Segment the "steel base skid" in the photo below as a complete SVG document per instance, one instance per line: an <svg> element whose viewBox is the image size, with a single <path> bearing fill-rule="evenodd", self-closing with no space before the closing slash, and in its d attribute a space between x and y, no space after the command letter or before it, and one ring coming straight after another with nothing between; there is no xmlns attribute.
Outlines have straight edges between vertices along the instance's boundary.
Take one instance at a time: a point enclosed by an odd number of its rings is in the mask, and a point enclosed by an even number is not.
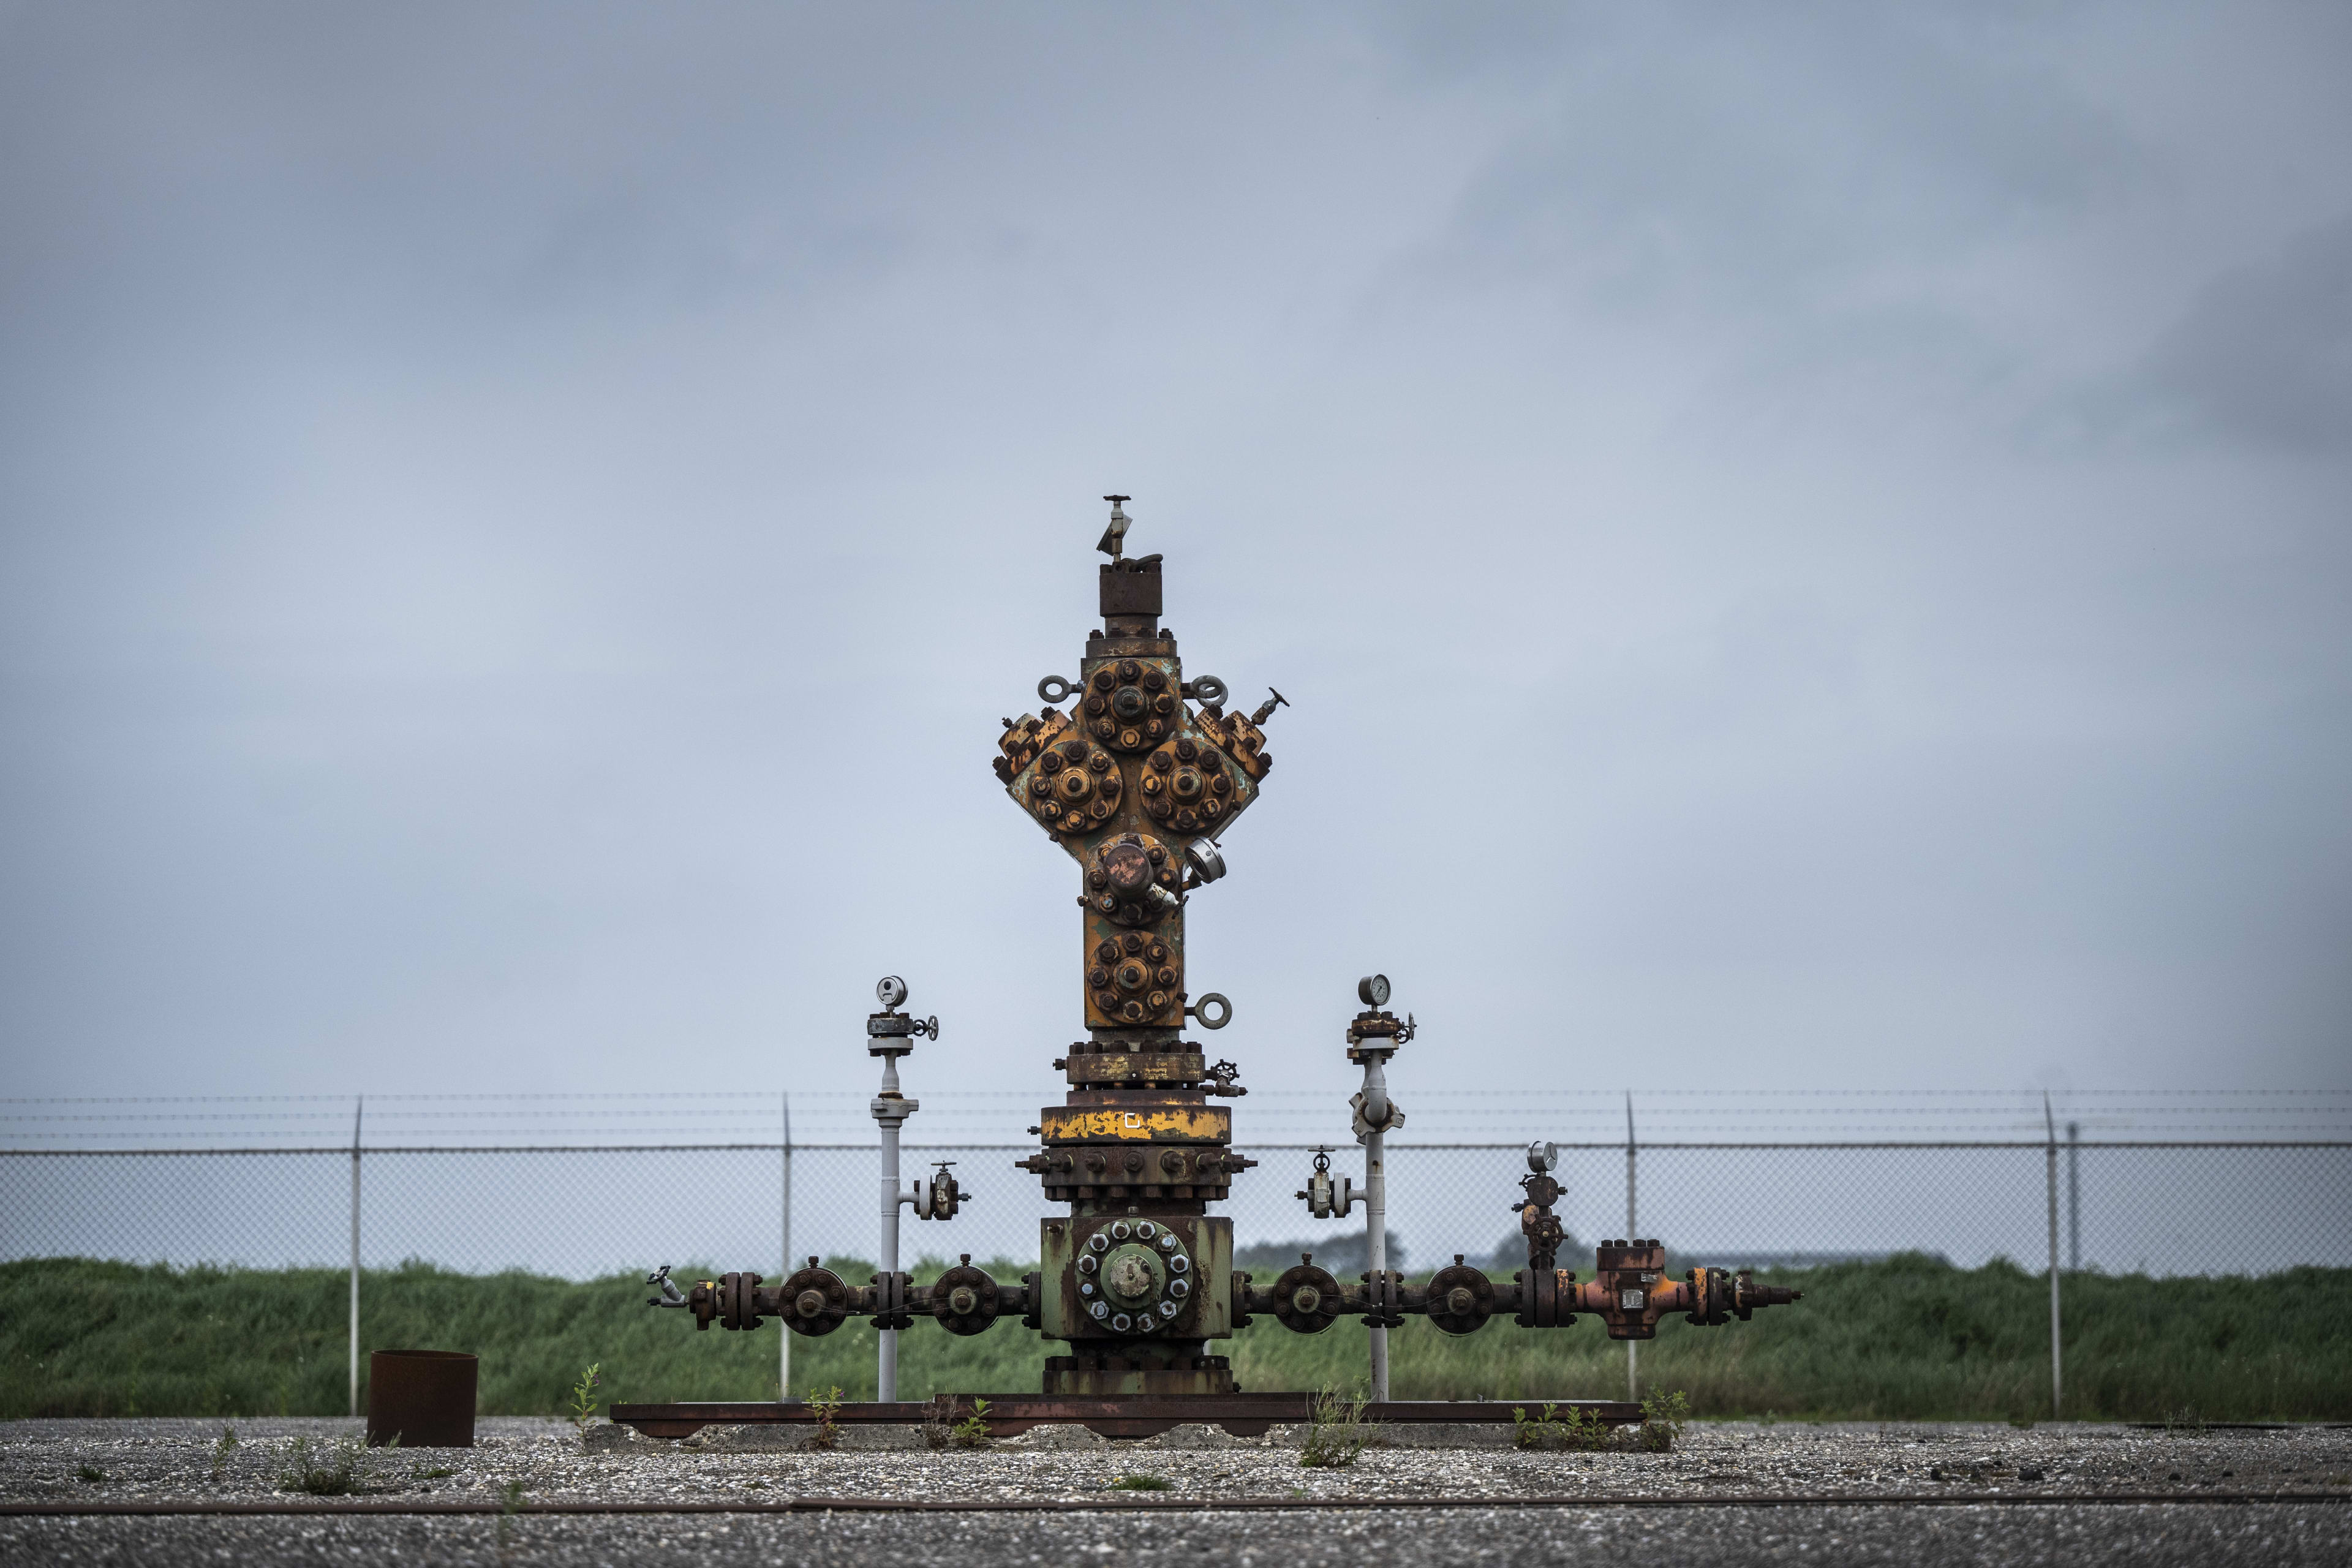
<svg viewBox="0 0 2352 1568"><path fill-rule="evenodd" d="M929 1401L842 1404L833 1419L843 1426L963 1420L971 1415L977 1399L986 1399L986 1424L992 1436L1010 1436L1041 1425L1080 1425L1108 1438L1141 1438L1189 1423L1217 1426L1234 1436L1260 1436L1276 1426L1308 1423L1315 1396L1303 1392L1109 1398L1010 1394L998 1395L941 1394ZM679 1439L709 1426L816 1424L818 1414L805 1402L706 1402L657 1405L614 1405L611 1419L651 1437ZM1391 1424L1512 1424L1514 1410L1539 1409L1548 1402L1562 1412L1585 1410L1611 1427L1638 1424L1643 1418L1639 1405L1614 1401L1395 1401L1366 1405L1365 1420Z"/></svg>

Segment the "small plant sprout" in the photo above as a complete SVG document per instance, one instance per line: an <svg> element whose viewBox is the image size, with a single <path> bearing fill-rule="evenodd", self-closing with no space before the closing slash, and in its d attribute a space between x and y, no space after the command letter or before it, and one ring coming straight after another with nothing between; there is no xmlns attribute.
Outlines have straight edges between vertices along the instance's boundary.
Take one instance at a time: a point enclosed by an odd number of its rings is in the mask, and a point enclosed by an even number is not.
<svg viewBox="0 0 2352 1568"><path fill-rule="evenodd" d="M806 1402L815 1419L815 1426L809 1438L809 1447L828 1452L835 1447L839 1436L838 1421L844 1391L836 1384L822 1394L812 1394Z"/></svg>
<svg viewBox="0 0 2352 1568"><path fill-rule="evenodd" d="M974 1397L971 1414L956 1424L952 1430L951 1440L956 1447L968 1449L986 1448L992 1446L992 1437L987 1423L988 1402L984 1399Z"/></svg>
<svg viewBox="0 0 2352 1568"><path fill-rule="evenodd" d="M240 1443L233 1424L224 1426L220 1436L214 1447L210 1472L212 1480L216 1484L224 1479L228 1466Z"/></svg>
<svg viewBox="0 0 2352 1568"><path fill-rule="evenodd" d="M1639 1431L1639 1447L1644 1451L1664 1452L1671 1450L1689 1418L1689 1402L1684 1391L1676 1390L1646 1396L1642 1402L1643 1419Z"/></svg>
<svg viewBox="0 0 2352 1568"><path fill-rule="evenodd" d="M595 1420L599 1404L595 1392L600 1385L601 1363L590 1364L579 1381L572 1386L565 1413L568 1419L583 1434Z"/></svg>
<svg viewBox="0 0 2352 1568"><path fill-rule="evenodd" d="M1108 1489L1134 1491L1165 1491L1172 1489L1173 1482L1160 1476L1139 1473L1121 1474L1109 1483Z"/></svg>

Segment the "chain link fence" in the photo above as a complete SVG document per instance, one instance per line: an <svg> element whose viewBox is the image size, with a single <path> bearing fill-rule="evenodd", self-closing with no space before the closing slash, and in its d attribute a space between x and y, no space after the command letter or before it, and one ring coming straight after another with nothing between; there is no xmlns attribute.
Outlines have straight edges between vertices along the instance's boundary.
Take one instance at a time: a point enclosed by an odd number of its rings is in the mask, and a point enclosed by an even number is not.
<svg viewBox="0 0 2352 1568"><path fill-rule="evenodd" d="M254 1268L344 1267L352 1261L355 1206L359 1265L372 1269L418 1261L468 1274L514 1269L581 1279L670 1264L775 1270L785 1256L873 1257L876 1151L850 1144L697 1146L406 1147L346 1150L0 1151L0 1260L63 1257ZM2047 1266L2051 1152L2047 1143L1956 1145L1662 1144L1561 1147L1562 1219L1580 1249L1615 1235L1658 1235L1678 1257L1728 1266L1806 1267L1916 1250L1969 1268L2001 1257L2034 1271ZM2352 1268L2352 1142L2067 1143L2056 1144L2061 1268L2157 1275L2263 1274L2298 1264ZM1391 1257L1423 1273L1459 1254L1506 1271L1522 1259L1515 1214L1524 1144L1390 1145ZM906 1225L904 1256L1034 1259L1044 1206L1031 1177L1009 1168L1028 1144L908 1146L908 1162L951 1160L974 1197L953 1222ZM1313 1221L1295 1196L1313 1159L1307 1145L1238 1145L1262 1164L1238 1177L1228 1204L1239 1250L1263 1258L1308 1247L1336 1266L1362 1256L1362 1219ZM1346 1148L1334 1155L1334 1173L1363 1174Z"/></svg>
<svg viewBox="0 0 2352 1568"><path fill-rule="evenodd" d="M1612 1236L1663 1237L1675 1272L1695 1262L1789 1269L1922 1252L1967 1269L2003 1258L2025 1269L2158 1276L2258 1276L2301 1265L2352 1268L2352 1096L1898 1097L1557 1094L1511 1100L1464 1093L1409 1099L1418 1138L1391 1138L1388 1177L1391 1264L1423 1276L1459 1254L1504 1278L1525 1262L1516 1215L1528 1137L1557 1140L1566 1265ZM656 1266L782 1274L786 1258L872 1259L876 1251L877 1152L858 1096L682 1096L398 1101L287 1100L0 1102L0 1262L78 1258L181 1267L348 1270L355 1298L365 1272L418 1263L470 1275L519 1271L576 1279L641 1274ZM1021 1159L1029 1096L930 1095L912 1130L945 1135L906 1144L905 1175L949 1161L972 1197L953 1221L904 1225L902 1259L1034 1260L1045 1203ZM1319 1147L1331 1150L1333 1173L1363 1177L1361 1152L1340 1131L1345 1109L1301 1095L1245 1102L1236 1122L1276 1134L1236 1148L1258 1161L1216 1210L1233 1218L1241 1266L1266 1272L1307 1251L1345 1278L1365 1268L1363 1217L1314 1221L1297 1196Z"/></svg>

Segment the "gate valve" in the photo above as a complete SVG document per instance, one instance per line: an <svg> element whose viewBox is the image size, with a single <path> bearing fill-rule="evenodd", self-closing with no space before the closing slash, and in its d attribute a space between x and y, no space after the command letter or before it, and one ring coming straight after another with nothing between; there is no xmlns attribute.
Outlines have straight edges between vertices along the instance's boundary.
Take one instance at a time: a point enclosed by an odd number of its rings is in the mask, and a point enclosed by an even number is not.
<svg viewBox="0 0 2352 1568"><path fill-rule="evenodd" d="M1318 1218L1343 1217L1350 1214L1356 1204L1365 1201L1367 1194L1354 1192L1351 1178L1344 1175L1334 1180L1329 1170L1330 1146L1318 1146L1313 1150L1314 1163L1307 1188L1295 1194L1297 1197L1306 1200L1312 1216Z"/></svg>
<svg viewBox="0 0 2352 1568"><path fill-rule="evenodd" d="M1274 714L1279 707L1289 705L1288 700L1278 690L1269 687L1270 698L1250 715L1249 722L1253 725L1262 727Z"/></svg>
<svg viewBox="0 0 2352 1568"><path fill-rule="evenodd" d="M1234 1081L1241 1068L1232 1060L1222 1060L1206 1069L1207 1093L1214 1097L1235 1098L1245 1096L1248 1090Z"/></svg>
<svg viewBox="0 0 2352 1568"><path fill-rule="evenodd" d="M954 1217L962 1204L971 1201L970 1195L962 1192L957 1180L950 1173L953 1162L937 1162L937 1174L929 1180L917 1179L914 1192L907 1198L919 1219L944 1221Z"/></svg>

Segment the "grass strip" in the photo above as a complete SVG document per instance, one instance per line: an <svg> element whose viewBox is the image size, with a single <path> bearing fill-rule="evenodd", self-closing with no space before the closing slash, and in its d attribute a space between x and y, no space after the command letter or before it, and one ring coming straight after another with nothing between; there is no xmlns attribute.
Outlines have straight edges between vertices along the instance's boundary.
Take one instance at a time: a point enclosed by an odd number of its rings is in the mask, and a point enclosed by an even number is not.
<svg viewBox="0 0 2352 1568"><path fill-rule="evenodd" d="M2001 1261L1966 1270L1918 1256L1771 1275L1807 1292L1804 1302L1716 1330L1669 1320L1640 1356L1644 1390L1683 1390L1698 1418L2035 1420L2048 1416L2047 1280ZM0 1264L0 1417L56 1416L343 1415L348 1275L337 1270L181 1269L67 1258ZM2303 1268L2258 1277L2166 1279L2082 1273L2065 1279L2067 1417L2175 1423L2352 1419L2352 1318L2312 1305L2347 1299L2352 1270ZM614 1403L773 1399L779 1329L697 1331L685 1313L650 1310L635 1275L577 1282L520 1273L467 1275L416 1265L362 1274L362 1347L467 1350L480 1355L479 1410L486 1415L560 1415L588 1364L602 1365L600 1393ZM1392 1396L1401 1399L1565 1400L1624 1397L1624 1350L1589 1321L1561 1331L1521 1331L1504 1319L1456 1340L1415 1319L1391 1333ZM1035 1390L1048 1344L1011 1319L981 1335L955 1337L920 1324L899 1339L900 1397ZM1364 1331L1347 1320L1319 1336L1296 1336L1267 1318L1241 1331L1229 1348L1244 1390L1347 1388L1364 1376ZM793 1342L794 1395L839 1386L847 1400L871 1400L875 1388L875 1332L856 1321L832 1336ZM835 1258L843 1277L862 1282L871 1265ZM1018 1278L1023 1263L996 1260L998 1277Z"/></svg>

